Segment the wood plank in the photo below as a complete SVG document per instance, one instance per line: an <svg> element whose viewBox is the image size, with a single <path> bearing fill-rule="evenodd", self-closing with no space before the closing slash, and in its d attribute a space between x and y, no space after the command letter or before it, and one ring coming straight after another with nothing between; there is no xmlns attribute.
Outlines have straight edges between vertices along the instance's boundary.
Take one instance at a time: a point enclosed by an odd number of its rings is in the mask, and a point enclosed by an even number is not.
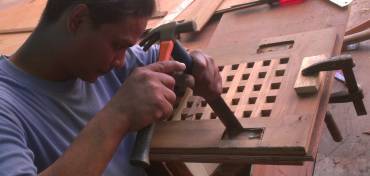
<svg viewBox="0 0 370 176"><path fill-rule="evenodd" d="M241 5L254 2L259 1L257 0L224 0L224 1L219 7L215 13L217 14L224 13L236 10L238 10L234 7Z"/></svg>
<svg viewBox="0 0 370 176"><path fill-rule="evenodd" d="M32 29L37 25L43 10L46 5L47 0L26 0L22 3L18 3L0 11L0 31L9 31L19 29Z"/></svg>
<svg viewBox="0 0 370 176"><path fill-rule="evenodd" d="M350 7L351 11L350 18L352 20L348 21L348 22L346 34L347 35L353 34L364 30L370 28L370 1L366 0L356 0L354 1L353 1Z"/></svg>
<svg viewBox="0 0 370 176"><path fill-rule="evenodd" d="M325 79L321 76L324 74L318 74L306 76L302 75L302 70L312 65L313 64L318 63L325 60L329 58L328 56L323 55L319 55L317 56L305 57L302 62L296 81L294 85L294 88L298 96L305 96L314 94L318 92L322 81Z"/></svg>
<svg viewBox="0 0 370 176"><path fill-rule="evenodd" d="M20 34L14 34L0 35L0 54L6 55L10 55L14 53L24 42L24 41L29 37L30 33L22 33Z"/></svg>
<svg viewBox="0 0 370 176"><path fill-rule="evenodd" d="M194 21L196 24L196 31L198 31L202 30L205 25L208 21L213 15L214 13L223 1L224 0L196 0L190 5L191 6L185 10L178 18L175 19L178 21L183 21L181 20L188 21Z"/></svg>

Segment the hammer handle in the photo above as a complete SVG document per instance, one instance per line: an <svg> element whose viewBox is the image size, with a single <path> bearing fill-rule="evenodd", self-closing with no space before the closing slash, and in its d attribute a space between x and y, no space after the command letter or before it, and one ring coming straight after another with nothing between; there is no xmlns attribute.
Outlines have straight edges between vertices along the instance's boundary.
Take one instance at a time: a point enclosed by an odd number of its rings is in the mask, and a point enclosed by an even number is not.
<svg viewBox="0 0 370 176"><path fill-rule="evenodd" d="M155 127L155 123L154 123L149 126L142 129L137 133L136 139L133 150L131 155L130 162L132 165L140 167L145 168L149 167L150 163L149 157L150 147L151 142Z"/></svg>
<svg viewBox="0 0 370 176"><path fill-rule="evenodd" d="M190 56L186 50L181 44L178 40L175 40L174 47L172 52L172 56L174 59L175 60L185 64L186 66L186 70L184 71L188 74L191 74L193 65L192 57Z"/></svg>
<svg viewBox="0 0 370 176"><path fill-rule="evenodd" d="M144 168L147 168L150 164L149 154L150 152L150 147L155 127L155 123L154 123L149 126L145 128L138 131L136 138L133 151L131 155L130 162L132 165L137 166ZM166 61L171 59L171 54L173 50L174 46L174 45L173 41L160 41L160 46L159 61Z"/></svg>

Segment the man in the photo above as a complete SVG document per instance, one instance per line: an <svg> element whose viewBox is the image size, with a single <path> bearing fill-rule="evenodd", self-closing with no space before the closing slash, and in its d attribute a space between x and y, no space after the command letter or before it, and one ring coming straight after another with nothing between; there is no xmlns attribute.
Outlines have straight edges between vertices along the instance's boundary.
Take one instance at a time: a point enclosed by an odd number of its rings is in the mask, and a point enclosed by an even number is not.
<svg viewBox="0 0 370 176"><path fill-rule="evenodd" d="M1 56L0 64L0 175L23 176L27 175L60 176L85 175L125 175L130 176L145 175L144 171L130 165L128 161L135 138L134 132L155 121L170 117L176 97L173 90L175 81L171 74L183 71L186 66L175 61L161 62L156 63L159 48L153 47L147 53L135 45L145 28L147 21L154 9L154 0L49 0L39 24L29 38L13 56ZM211 59L200 52L193 52L194 65L193 72L195 83L194 92L208 99L221 93L221 79L217 68Z"/></svg>

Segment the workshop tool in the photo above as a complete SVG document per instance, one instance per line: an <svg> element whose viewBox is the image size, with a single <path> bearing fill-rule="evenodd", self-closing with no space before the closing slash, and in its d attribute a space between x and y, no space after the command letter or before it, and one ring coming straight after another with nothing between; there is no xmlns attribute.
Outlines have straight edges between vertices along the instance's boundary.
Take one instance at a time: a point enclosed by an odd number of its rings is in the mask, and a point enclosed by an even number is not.
<svg viewBox="0 0 370 176"><path fill-rule="evenodd" d="M339 55L341 56L336 56L324 61L317 63L313 64L302 70L302 74L306 76L307 75L313 75L318 73L322 71L327 71L342 70L343 74L345 78L347 89L348 87L348 92L343 92L332 94L329 101L330 103L353 102L355 109L358 115L367 115L366 109L363 102L364 97L362 92L359 88L353 71L352 69L355 65L351 55Z"/></svg>
<svg viewBox="0 0 370 176"><path fill-rule="evenodd" d="M220 13L224 13L236 10L252 7L260 5L267 4L271 6L272 7L285 6L297 4L304 2L306 0L258 0L260 1L255 1L247 3L235 5L230 7L230 8L220 11L217 12Z"/></svg>
<svg viewBox="0 0 370 176"><path fill-rule="evenodd" d="M161 42L160 43L160 54L159 59L160 61L169 60L171 55L176 60L185 64L186 68L185 72L190 74L192 70L192 58L182 46L178 40L177 40L175 35L184 32L189 32L193 28L193 22L180 23L172 22L161 26L151 31L148 35L140 44L146 50L157 41ZM243 127L242 126L233 113L220 95L213 100L208 103L226 127L225 134L231 137L236 135L243 131ZM132 164L141 166L146 168L149 164L149 152L151 139L153 134L154 126L152 125L144 130L146 131L140 131L137 137L135 147L131 159Z"/></svg>
<svg viewBox="0 0 370 176"><path fill-rule="evenodd" d="M363 101L364 96L361 89L358 86L352 69L355 65L351 56L349 55L341 55L339 56L333 57L326 60L315 63L309 66L302 70L302 75L313 75L318 73L321 71L329 71L340 70L343 74L340 73L340 80L344 82L348 89L348 91L341 91L332 93L329 100L329 103L342 103L353 102L358 115L366 115L367 113L364 105L362 99ZM335 122L333 117L331 113L327 111L325 118L325 123L334 141L339 142L343 140L343 138L338 127Z"/></svg>

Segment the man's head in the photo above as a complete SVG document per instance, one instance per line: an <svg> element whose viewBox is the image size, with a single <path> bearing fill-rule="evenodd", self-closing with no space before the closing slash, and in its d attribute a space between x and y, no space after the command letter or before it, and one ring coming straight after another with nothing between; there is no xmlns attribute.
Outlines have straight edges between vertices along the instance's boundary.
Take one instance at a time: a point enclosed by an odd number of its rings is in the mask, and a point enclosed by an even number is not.
<svg viewBox="0 0 370 176"><path fill-rule="evenodd" d="M54 23L60 18L65 11L74 6L78 4L86 4L89 9L89 14L92 19L94 24L98 26L102 24L110 23L114 23L119 21L123 18L132 16L141 17L147 17L151 16L154 11L155 5L155 0L48 0L46 7L44 11L41 19L41 23L46 25Z"/></svg>
<svg viewBox="0 0 370 176"><path fill-rule="evenodd" d="M126 49L134 45L138 41L145 29L148 20L154 11L155 7L155 0L49 0L40 21L39 28L40 31L52 31L52 42L57 43L58 58L57 64L60 66L62 74L70 75L66 78L78 77L84 80L91 82L95 81L97 77L109 71L115 67L117 68L123 66Z"/></svg>

